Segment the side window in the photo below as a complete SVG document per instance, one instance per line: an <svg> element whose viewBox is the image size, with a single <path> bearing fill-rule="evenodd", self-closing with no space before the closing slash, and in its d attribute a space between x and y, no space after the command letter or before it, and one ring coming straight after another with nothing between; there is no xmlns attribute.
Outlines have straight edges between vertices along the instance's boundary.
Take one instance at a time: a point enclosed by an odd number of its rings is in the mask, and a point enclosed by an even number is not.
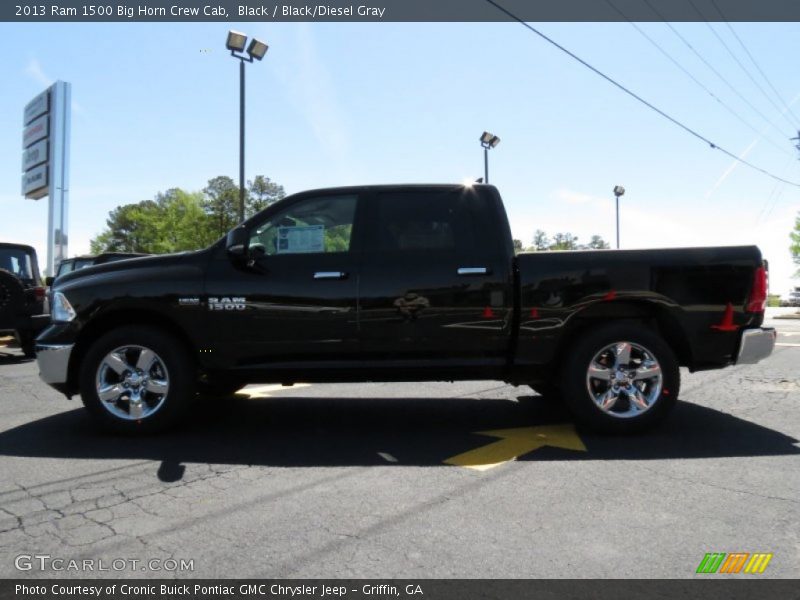
<svg viewBox="0 0 800 600"><path fill-rule="evenodd" d="M59 264L57 271L57 276L63 275L72 271L73 263L64 261Z"/></svg>
<svg viewBox="0 0 800 600"><path fill-rule="evenodd" d="M466 248L469 242L471 223L467 201L459 194L451 192L398 192L392 193L380 194L377 199L378 232L374 244L378 250L386 252L429 251L452 252Z"/></svg>
<svg viewBox="0 0 800 600"><path fill-rule="evenodd" d="M260 247L266 255L276 255L314 253L329 253L346 252L350 251L353 224L356 210L357 199L356 195L340 195L305 199L274 215L252 229L249 245L251 249Z"/></svg>

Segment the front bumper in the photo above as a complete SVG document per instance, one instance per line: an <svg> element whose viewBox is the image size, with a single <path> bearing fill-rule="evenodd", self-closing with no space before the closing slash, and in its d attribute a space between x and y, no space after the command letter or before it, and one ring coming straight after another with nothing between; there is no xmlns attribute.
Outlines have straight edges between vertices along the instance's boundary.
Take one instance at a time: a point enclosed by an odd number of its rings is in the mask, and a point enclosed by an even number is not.
<svg viewBox="0 0 800 600"><path fill-rule="evenodd" d="M67 383L69 361L74 344L63 344L59 345L51 344L35 344L36 358L40 373L40 377L44 382L54 386L62 386Z"/></svg>
<svg viewBox="0 0 800 600"><path fill-rule="evenodd" d="M768 357L774 349L777 333L774 328L752 328L743 330L738 354L737 355L736 364L754 364Z"/></svg>

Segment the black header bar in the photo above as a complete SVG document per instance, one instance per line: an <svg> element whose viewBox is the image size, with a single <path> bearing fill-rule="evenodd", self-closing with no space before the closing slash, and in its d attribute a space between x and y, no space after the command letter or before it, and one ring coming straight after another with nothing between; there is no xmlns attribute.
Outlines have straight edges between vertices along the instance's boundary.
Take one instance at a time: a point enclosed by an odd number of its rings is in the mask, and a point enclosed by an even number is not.
<svg viewBox="0 0 800 600"><path fill-rule="evenodd" d="M514 21L512 17L485 0L330 0L322 2L287 0L51 0L3 0L0 4L0 21L11 22L193 22L281 21L362 22L471 22ZM525 22L609 22L630 20L637 22L657 21L686 22L710 21L757 22L800 21L800 0L630 0L493 0Z"/></svg>

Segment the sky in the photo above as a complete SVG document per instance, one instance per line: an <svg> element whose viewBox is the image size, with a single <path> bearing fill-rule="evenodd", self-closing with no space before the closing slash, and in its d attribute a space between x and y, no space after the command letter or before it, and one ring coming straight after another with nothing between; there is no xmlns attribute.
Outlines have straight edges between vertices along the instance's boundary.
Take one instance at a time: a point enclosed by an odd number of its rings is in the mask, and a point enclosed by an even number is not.
<svg viewBox="0 0 800 600"><path fill-rule="evenodd" d="M800 187L779 183L715 150L628 96L517 23L0 23L0 240L33 244L45 264L47 202L23 199L20 192L22 113L24 105L56 79L72 83L69 255L88 253L90 239L103 229L109 211L122 204L140 201L175 186L196 192L218 174L238 179L238 64L223 47L228 28L265 40L271 48L263 61L247 66L247 179L262 173L283 185L288 193L321 187L378 183L457 183L483 176L483 153L478 138L485 129L502 138L490 154L490 180L503 194L514 236L529 245L536 230L573 233L584 243L595 233L614 243L615 229L613 186L622 184L627 191L620 201L620 232L622 248L757 244L771 264L771 292L785 294L794 284L788 234L800 209ZM679 23L672 27L713 67L713 71L663 23L608 23L540 23L536 27L631 90L723 148L780 177L800 183L800 155L790 140L800 127L800 23L733 23L733 28L782 98L776 98L725 24ZM712 27L773 100L761 93L709 28ZM640 33L644 32L715 97L711 96Z"/></svg>

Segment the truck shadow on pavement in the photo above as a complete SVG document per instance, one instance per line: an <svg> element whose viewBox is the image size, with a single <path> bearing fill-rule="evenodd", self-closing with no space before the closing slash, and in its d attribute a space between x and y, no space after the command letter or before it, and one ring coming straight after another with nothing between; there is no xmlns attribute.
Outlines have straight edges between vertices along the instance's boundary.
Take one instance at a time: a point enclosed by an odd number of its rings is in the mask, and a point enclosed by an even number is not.
<svg viewBox="0 0 800 600"><path fill-rule="evenodd" d="M9 347L0 346L0 366L15 364L21 364L34 361L33 358L26 357L20 352L11 352Z"/></svg>
<svg viewBox="0 0 800 600"><path fill-rule="evenodd" d="M181 479L185 462L290 467L348 466L444 466L445 459L498 440L475 432L499 429L569 423L570 419L559 403L537 396L524 396L517 399L435 398L348 398L276 397L249 399L237 396L219 405L197 405L197 409L174 430L160 435L137 438L110 435L96 431L81 407L48 417L0 433L0 456L64 458L69 459L146 459L163 462L157 474L164 482ZM652 432L634 436L604 436L578 431L587 452L545 446L518 458L523 461L568 460L635 460L800 455L796 439L766 427L706 407L680 402L666 425Z"/></svg>

